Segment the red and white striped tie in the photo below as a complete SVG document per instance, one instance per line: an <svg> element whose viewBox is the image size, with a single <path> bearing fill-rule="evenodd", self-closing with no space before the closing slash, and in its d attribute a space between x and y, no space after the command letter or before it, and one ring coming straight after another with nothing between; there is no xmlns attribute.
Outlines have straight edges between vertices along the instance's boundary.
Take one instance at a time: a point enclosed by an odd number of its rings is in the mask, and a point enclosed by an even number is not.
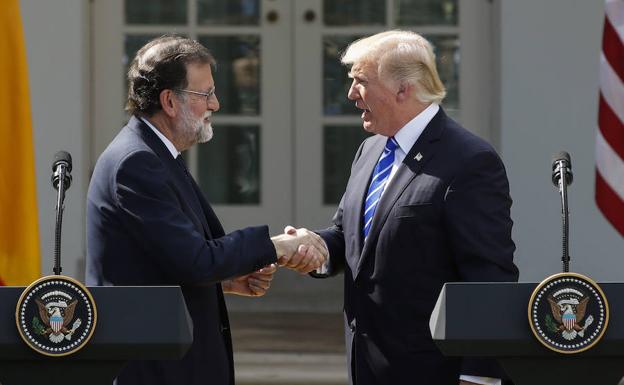
<svg viewBox="0 0 624 385"><path fill-rule="evenodd" d="M606 0L605 10L606 14L603 35L602 51L600 59L600 86L598 128L596 143L596 203L602 212L620 234L624 236L624 0Z"/></svg>

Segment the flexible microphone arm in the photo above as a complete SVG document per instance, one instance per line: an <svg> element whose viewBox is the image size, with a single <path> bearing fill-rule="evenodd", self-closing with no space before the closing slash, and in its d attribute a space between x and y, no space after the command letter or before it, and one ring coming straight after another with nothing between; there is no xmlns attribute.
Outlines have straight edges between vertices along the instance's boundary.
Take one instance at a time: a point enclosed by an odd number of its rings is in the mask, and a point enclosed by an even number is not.
<svg viewBox="0 0 624 385"><path fill-rule="evenodd" d="M563 272L569 272L570 257L569 254L569 215L567 191L567 186L572 183L573 177L571 170L571 163L569 154L566 152L561 152L555 156L552 164L553 170L553 174L552 178L553 182L559 189L561 199L562 215L562 258Z"/></svg>
<svg viewBox="0 0 624 385"><path fill-rule="evenodd" d="M65 173L64 170L59 173L62 176L59 180L57 197L56 212L55 235L54 263L53 273L60 276L62 270L61 263L61 236L62 220L64 205L65 186L64 181L63 174ZM60 166L60 167L64 169L64 166Z"/></svg>
<svg viewBox="0 0 624 385"><path fill-rule="evenodd" d="M70 187L72 179L70 174L72 167L71 155L68 153L60 150L55 156L55 160L52 166L53 173L52 178L52 185L57 191L56 217L55 232L54 268L53 269L54 274L60 275L62 270L61 263L61 236L62 220L64 205L65 191Z"/></svg>
<svg viewBox="0 0 624 385"><path fill-rule="evenodd" d="M569 265L570 261L569 250L569 214L568 205L567 188L566 173L564 172L561 177L559 184L559 188L561 197L562 211L562 256L563 272L569 272Z"/></svg>

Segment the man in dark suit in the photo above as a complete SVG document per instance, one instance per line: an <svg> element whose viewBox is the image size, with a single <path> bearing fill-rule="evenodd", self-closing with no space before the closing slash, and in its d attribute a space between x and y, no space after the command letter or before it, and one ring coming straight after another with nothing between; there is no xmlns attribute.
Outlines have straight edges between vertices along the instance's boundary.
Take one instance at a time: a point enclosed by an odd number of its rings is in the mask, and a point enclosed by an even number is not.
<svg viewBox="0 0 624 385"><path fill-rule="evenodd" d="M402 31L389 31L356 41L344 53L342 63L352 65L349 74L353 80L348 95L362 111L363 129L375 135L365 140L356 153L347 186L330 228L319 232L329 248L329 260L323 275L327 277L344 271L344 312L350 383L357 385L415 385L500 384L503 374L493 362L444 357L433 343L429 328L429 318L444 282L463 281L516 281L519 273L513 262L514 243L511 238L510 200L508 183L503 163L490 145L463 128L445 114L439 104L445 96L445 90L438 76L431 44L416 33ZM288 228L289 233L307 233L305 229Z"/></svg>
<svg viewBox="0 0 624 385"><path fill-rule="evenodd" d="M219 109L211 70L214 60L208 51L196 41L174 36L154 39L139 50L128 71L129 90L127 108L133 116L99 158L89 186L87 208L87 285L180 285L193 323L194 342L182 361L141 361L129 363L118 376L116 384L196 384L229 385L234 383L231 339L223 292L251 296L263 295L268 288L274 272L277 259L301 272L307 272L319 266L325 259L318 251L324 247L320 238L282 235L270 238L267 226L250 227L226 234L211 207L188 172L179 153L199 142L206 142L212 137L211 114Z"/></svg>

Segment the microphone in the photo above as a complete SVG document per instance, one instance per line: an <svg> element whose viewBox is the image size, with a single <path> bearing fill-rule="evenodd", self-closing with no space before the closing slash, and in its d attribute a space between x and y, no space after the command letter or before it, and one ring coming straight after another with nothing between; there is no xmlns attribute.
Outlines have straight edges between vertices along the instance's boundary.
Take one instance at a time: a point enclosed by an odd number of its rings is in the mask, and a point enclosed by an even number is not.
<svg viewBox="0 0 624 385"><path fill-rule="evenodd" d="M63 186L65 190L69 189L72 181L71 173L72 169L72 160L71 156L68 152L64 151L60 151L55 154L53 163L52 168L53 173L51 179L52 184L54 188L58 191L59 187L59 183L62 178L63 181Z"/></svg>
<svg viewBox="0 0 624 385"><path fill-rule="evenodd" d="M558 189L560 194L562 211L562 254L563 272L569 272L570 257L569 254L569 216L567 190L567 186L571 184L573 179L573 175L571 169L571 163L570 156L566 151L562 151L553 156L552 169L552 182Z"/></svg>
<svg viewBox="0 0 624 385"><path fill-rule="evenodd" d="M65 192L70 187L72 180L71 174L72 166L72 159L70 154L65 151L60 151L55 154L52 166L53 173L51 179L52 185L57 191L56 217L55 234L55 261L53 270L56 275L60 275L62 270L61 263L61 238L62 218L64 206Z"/></svg>
<svg viewBox="0 0 624 385"><path fill-rule="evenodd" d="M563 181L565 181L566 186L572 184L573 178L570 156L567 152L562 151L553 156L552 169L552 181L555 186L559 188L562 175L564 175Z"/></svg>

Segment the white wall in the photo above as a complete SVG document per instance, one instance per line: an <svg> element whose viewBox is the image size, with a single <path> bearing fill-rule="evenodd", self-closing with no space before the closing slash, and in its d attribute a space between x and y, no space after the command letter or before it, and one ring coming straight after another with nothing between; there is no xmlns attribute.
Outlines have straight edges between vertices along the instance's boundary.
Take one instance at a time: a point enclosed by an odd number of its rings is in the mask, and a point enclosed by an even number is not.
<svg viewBox="0 0 624 385"><path fill-rule="evenodd" d="M594 150L597 110L599 57L604 13L602 0L501 0L501 135L502 154L508 170L513 200L514 238L518 247L516 257L521 273L520 279L526 281L541 280L545 275L561 271L561 210L557 191L551 182L551 156L561 150L571 153L574 179L569 191L571 217L570 222L570 240L571 270L588 275L598 280L624 281L624 240L608 223L597 209L594 199Z"/></svg>
<svg viewBox="0 0 624 385"><path fill-rule="evenodd" d="M52 274L54 247L55 204L56 194L50 183L51 165L55 153L60 150L68 151L73 157L73 182L66 195L63 223L62 262L63 274L83 280L82 263L85 254L84 213L88 169L89 130L87 126L89 106L88 88L88 0L56 0L52 1L30 0L20 0L26 43L30 82L31 104L33 118L36 160L36 175L43 275Z"/></svg>

